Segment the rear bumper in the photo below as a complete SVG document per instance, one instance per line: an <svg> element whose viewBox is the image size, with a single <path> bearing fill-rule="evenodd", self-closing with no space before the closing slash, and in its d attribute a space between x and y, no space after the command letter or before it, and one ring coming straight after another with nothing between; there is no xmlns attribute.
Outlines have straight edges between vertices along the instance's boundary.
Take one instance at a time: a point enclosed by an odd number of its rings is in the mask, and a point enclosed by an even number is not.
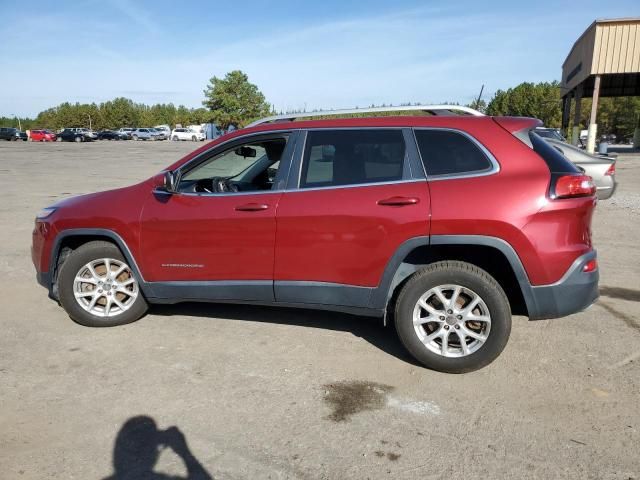
<svg viewBox="0 0 640 480"><path fill-rule="evenodd" d="M529 318L533 320L563 317L584 310L594 303L599 297L598 285L599 273L598 269L592 272L584 272L583 267L590 260L596 258L596 251L591 251L575 260L565 275L557 282L551 285L535 286L531 288L531 303L528 307L529 311Z"/></svg>

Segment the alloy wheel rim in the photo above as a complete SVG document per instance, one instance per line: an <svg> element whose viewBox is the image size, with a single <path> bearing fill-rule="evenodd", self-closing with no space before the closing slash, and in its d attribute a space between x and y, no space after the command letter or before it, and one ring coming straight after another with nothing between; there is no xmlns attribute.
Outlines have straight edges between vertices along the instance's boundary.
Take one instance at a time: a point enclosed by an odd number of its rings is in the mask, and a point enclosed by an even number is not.
<svg viewBox="0 0 640 480"><path fill-rule="evenodd" d="M74 296L79 305L86 311L95 316L109 318L122 314L131 308L139 294L139 287L131 269L126 263L116 259L105 258L93 260L86 264L77 272L73 285Z"/></svg>
<svg viewBox="0 0 640 480"><path fill-rule="evenodd" d="M483 299L471 289L460 285L449 284L434 287L423 294L416 303L413 313L413 323L416 334L425 347L432 352L444 357L453 358L465 357L472 354L481 348L486 342L490 334L491 326L491 318L489 310Z"/></svg>

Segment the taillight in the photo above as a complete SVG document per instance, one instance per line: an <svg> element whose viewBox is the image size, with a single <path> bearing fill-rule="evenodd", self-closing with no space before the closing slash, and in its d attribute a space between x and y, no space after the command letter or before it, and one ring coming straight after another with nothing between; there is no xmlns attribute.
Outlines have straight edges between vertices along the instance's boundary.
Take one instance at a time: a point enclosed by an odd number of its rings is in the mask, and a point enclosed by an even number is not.
<svg viewBox="0 0 640 480"><path fill-rule="evenodd" d="M594 195L596 191L596 187L591 177L586 175L564 175L556 177L555 181L555 185L552 185L552 198L560 199L567 198L590 196Z"/></svg>
<svg viewBox="0 0 640 480"><path fill-rule="evenodd" d="M583 267L583 272L587 273L595 271L597 268L597 260L594 258L585 263Z"/></svg>
<svg viewBox="0 0 640 480"><path fill-rule="evenodd" d="M605 173L604 175L606 176L610 176L614 175L616 171L615 164L616 163L612 163L611 165Z"/></svg>

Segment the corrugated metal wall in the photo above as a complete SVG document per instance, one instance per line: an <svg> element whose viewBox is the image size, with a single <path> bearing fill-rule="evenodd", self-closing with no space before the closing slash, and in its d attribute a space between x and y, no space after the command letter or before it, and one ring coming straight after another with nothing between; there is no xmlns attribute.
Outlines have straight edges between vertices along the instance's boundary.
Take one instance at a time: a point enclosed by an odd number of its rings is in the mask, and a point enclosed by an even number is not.
<svg viewBox="0 0 640 480"><path fill-rule="evenodd" d="M596 74L619 73L631 73L640 72L640 22L631 22L623 22L596 24L594 51L591 73Z"/></svg>

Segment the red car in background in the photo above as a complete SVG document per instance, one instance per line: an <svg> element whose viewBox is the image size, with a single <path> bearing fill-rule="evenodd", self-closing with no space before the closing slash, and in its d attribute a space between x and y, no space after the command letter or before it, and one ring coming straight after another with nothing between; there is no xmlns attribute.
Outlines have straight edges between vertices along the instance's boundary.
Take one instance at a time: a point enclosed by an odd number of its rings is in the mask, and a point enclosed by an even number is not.
<svg viewBox="0 0 640 480"><path fill-rule="evenodd" d="M49 141L56 141L56 134L48 130L31 130L30 135L30 141L40 141L44 142Z"/></svg>

